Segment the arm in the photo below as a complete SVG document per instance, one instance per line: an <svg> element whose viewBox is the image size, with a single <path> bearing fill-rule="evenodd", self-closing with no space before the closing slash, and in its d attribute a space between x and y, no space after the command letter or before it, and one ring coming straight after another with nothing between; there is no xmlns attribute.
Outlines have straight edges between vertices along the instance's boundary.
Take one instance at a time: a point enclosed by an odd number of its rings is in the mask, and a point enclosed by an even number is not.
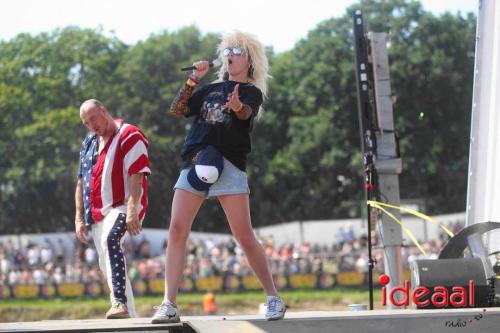
<svg viewBox="0 0 500 333"><path fill-rule="evenodd" d="M195 87L199 83L189 76L188 80L178 92L173 101L170 107L170 114L177 117L186 114L190 111L187 103L193 92Z"/></svg>
<svg viewBox="0 0 500 333"><path fill-rule="evenodd" d="M83 187L81 178L79 178L77 182L75 193L75 230L77 238L82 242L86 244L88 243L86 237L88 234L88 230L85 225L84 220L84 215L83 192Z"/></svg>
<svg viewBox="0 0 500 333"><path fill-rule="evenodd" d="M209 61L201 61L193 64L196 68L193 72L189 77L187 81L179 91L173 101L170 107L170 114L175 116L179 116L188 114L190 110L187 104L192 94L200 79L204 77L208 71L209 67Z"/></svg>
<svg viewBox="0 0 500 333"><path fill-rule="evenodd" d="M130 195L127 203L126 226L128 231L132 236L136 236L140 233L142 228L141 223L139 219L138 212L138 205L141 195L142 186L144 174L142 173L131 175L129 185L129 191Z"/></svg>
<svg viewBox="0 0 500 333"><path fill-rule="evenodd" d="M246 120L251 117L253 112L251 107L241 102L239 98L239 84L237 84L234 89L232 93L229 95L228 100L224 106L226 108L232 109L235 113L236 117L241 120Z"/></svg>
<svg viewBox="0 0 500 333"><path fill-rule="evenodd" d="M235 111L235 113L236 117L241 120L246 120L251 117L253 112L250 106L240 102L241 103L241 107L238 109L233 111Z"/></svg>

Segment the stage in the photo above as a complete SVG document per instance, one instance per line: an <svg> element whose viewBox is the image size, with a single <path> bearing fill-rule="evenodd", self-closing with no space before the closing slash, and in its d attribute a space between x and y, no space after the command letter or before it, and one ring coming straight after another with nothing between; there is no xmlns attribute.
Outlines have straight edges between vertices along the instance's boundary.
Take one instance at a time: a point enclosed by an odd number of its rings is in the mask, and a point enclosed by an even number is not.
<svg viewBox="0 0 500 333"><path fill-rule="evenodd" d="M86 320L56 320L33 322L0 323L0 332L59 332L129 332L214 333L245 332L254 333L271 332L275 333L328 332L368 333L409 332L416 333L468 331L481 332L498 332L500 325L500 307L490 308L427 310L383 310L352 312L346 311L331 312L327 311L295 312L287 313L285 320L272 322L264 320L263 315L217 316L183 316L183 323L154 325L150 324L150 318L139 318L119 320L92 319Z"/></svg>

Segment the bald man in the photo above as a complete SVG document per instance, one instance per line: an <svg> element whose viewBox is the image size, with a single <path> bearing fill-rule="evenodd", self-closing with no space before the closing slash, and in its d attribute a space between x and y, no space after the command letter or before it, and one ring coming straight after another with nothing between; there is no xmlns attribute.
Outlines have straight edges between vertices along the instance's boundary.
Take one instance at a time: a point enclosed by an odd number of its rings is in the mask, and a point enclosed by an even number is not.
<svg viewBox="0 0 500 333"><path fill-rule="evenodd" d="M80 112L81 121L90 131L83 141L80 152L80 162L75 197L76 212L75 219L76 236L82 243L88 243L87 237L90 231L99 256L99 266L107 281L110 291L111 308L106 314L107 319L131 318L135 316L135 308L131 285L128 277L122 243L125 233L135 236L140 233L147 206L147 178L150 174L150 167L147 150L148 140L141 130L134 126L126 123L121 119L113 119L103 104L94 98L81 103Z"/></svg>

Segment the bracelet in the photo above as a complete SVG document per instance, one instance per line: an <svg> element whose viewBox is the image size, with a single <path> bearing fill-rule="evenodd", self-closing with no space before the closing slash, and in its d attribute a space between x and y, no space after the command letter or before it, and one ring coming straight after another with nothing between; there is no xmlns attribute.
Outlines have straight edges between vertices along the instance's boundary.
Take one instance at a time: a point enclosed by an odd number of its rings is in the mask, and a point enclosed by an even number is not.
<svg viewBox="0 0 500 333"><path fill-rule="evenodd" d="M191 74L188 78L187 82L185 83L188 85L192 87L196 86L199 82L199 80L195 75Z"/></svg>
<svg viewBox="0 0 500 333"><path fill-rule="evenodd" d="M243 109L244 105L244 104L240 102L240 107L239 108L234 110L235 112L239 112Z"/></svg>

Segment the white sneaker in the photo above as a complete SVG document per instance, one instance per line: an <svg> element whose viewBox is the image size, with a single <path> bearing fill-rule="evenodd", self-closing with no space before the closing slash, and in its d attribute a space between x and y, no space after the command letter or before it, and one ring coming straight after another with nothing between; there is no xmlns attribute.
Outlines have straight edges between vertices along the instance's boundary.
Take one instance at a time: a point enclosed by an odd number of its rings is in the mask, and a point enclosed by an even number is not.
<svg viewBox="0 0 500 333"><path fill-rule="evenodd" d="M156 311L151 321L152 324L169 323L176 323L180 322L179 312L176 305L169 301L165 301L158 306L154 307Z"/></svg>
<svg viewBox="0 0 500 333"><path fill-rule="evenodd" d="M267 296L266 311L265 316L267 320L279 320L284 318L284 315L286 311L285 305L279 296Z"/></svg>

